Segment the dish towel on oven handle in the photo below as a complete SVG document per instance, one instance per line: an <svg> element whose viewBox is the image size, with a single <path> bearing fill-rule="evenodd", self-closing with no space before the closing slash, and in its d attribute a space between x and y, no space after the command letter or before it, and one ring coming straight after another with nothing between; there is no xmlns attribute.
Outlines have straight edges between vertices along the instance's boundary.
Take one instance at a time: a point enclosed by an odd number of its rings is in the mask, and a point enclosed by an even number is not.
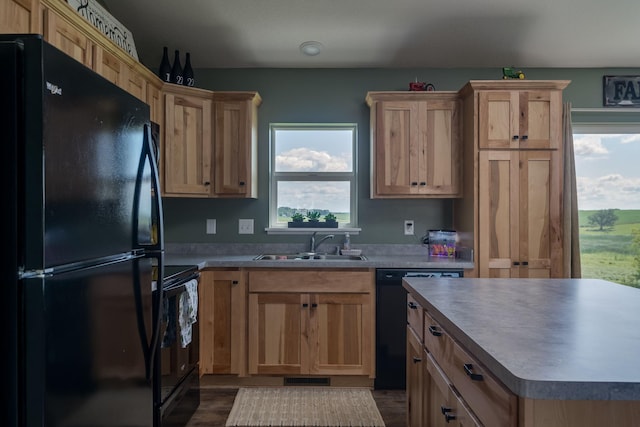
<svg viewBox="0 0 640 427"><path fill-rule="evenodd" d="M180 294L179 305L179 318L181 342L182 348L186 348L192 341L192 325L197 321L198 309L198 281L194 279L185 284L185 291Z"/></svg>

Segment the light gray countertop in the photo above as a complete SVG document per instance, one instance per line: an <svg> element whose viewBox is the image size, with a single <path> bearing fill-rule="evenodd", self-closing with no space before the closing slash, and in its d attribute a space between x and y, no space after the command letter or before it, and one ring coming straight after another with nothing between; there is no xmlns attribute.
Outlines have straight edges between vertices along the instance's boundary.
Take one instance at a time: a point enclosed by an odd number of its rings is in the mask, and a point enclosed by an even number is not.
<svg viewBox="0 0 640 427"><path fill-rule="evenodd" d="M201 268L232 267L257 268L293 268L297 267L306 268L422 268L445 269L473 269L472 254L465 258L449 258L429 257L427 248L419 245L359 245L353 247L361 250L367 260L253 260L259 254L293 254L307 250L305 244L168 244L165 251L165 265L197 265ZM318 252L327 250L331 253L335 253L335 246L328 245Z"/></svg>
<svg viewBox="0 0 640 427"><path fill-rule="evenodd" d="M600 280L582 279L432 279L404 278L404 287L416 297L449 334L466 348L513 392L522 397L538 399L620 400L640 400L640 289L633 288Z"/></svg>
<svg viewBox="0 0 640 427"><path fill-rule="evenodd" d="M219 255L197 254L169 254L165 255L165 265L198 265L200 269L221 267L278 268L294 268L298 267L305 268L408 268L459 269L473 268L473 263L464 260L431 258L424 256L378 255L368 255L365 260L253 260L259 254L243 255Z"/></svg>

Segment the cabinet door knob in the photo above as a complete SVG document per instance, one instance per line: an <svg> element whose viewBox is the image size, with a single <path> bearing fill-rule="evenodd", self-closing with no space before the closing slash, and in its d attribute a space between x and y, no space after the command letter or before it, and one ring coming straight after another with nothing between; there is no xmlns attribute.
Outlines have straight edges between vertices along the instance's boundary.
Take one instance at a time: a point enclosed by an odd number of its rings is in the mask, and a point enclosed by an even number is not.
<svg viewBox="0 0 640 427"><path fill-rule="evenodd" d="M453 414L448 413L444 414L444 415L446 423L450 423L449 422L456 419L456 416Z"/></svg>
<svg viewBox="0 0 640 427"><path fill-rule="evenodd" d="M452 408L442 405L441 408L441 412L443 415L448 413L452 411Z"/></svg>
<svg viewBox="0 0 640 427"><path fill-rule="evenodd" d="M463 365L464 370L467 375L468 376L474 381L483 381L483 376L482 374L474 373L473 370L473 365L469 363Z"/></svg>
<svg viewBox="0 0 640 427"><path fill-rule="evenodd" d="M304 308L306 308L310 305L307 303L303 303L302 306Z"/></svg>
<svg viewBox="0 0 640 427"><path fill-rule="evenodd" d="M420 186L426 186L426 182L420 182Z"/></svg>
<svg viewBox="0 0 640 427"><path fill-rule="evenodd" d="M240 186L244 186L245 184L245 182L244 181L240 181L239 184Z"/></svg>
<svg viewBox="0 0 640 427"><path fill-rule="evenodd" d="M519 138L519 136L517 135L513 135L512 139L514 140L518 140Z"/></svg>
<svg viewBox="0 0 640 427"><path fill-rule="evenodd" d="M422 358L416 357L414 356L413 358L413 362L416 363L418 363L422 362Z"/></svg>
<svg viewBox="0 0 640 427"><path fill-rule="evenodd" d="M313 308L317 308L318 306L318 304L316 303L314 303L310 306Z"/></svg>
<svg viewBox="0 0 640 427"><path fill-rule="evenodd" d="M416 182L411 182L411 186L416 186L419 184Z"/></svg>
<svg viewBox="0 0 640 427"><path fill-rule="evenodd" d="M438 331L438 327L436 326L431 325L428 329L430 333L434 336L441 336L442 334L442 333L439 329Z"/></svg>
<svg viewBox="0 0 640 427"><path fill-rule="evenodd" d="M233 280L232 283L233 285L237 285L239 282L237 280Z"/></svg>
<svg viewBox="0 0 640 427"><path fill-rule="evenodd" d="M416 304L413 302L409 302L408 305L409 308L412 309L416 309L418 308Z"/></svg>
<svg viewBox="0 0 640 427"><path fill-rule="evenodd" d="M524 266L528 266L529 262L528 264L528 261L523 261L522 264Z"/></svg>
<svg viewBox="0 0 640 427"><path fill-rule="evenodd" d="M514 261L513 264L515 266L519 266L520 264L520 262L518 261Z"/></svg>
<svg viewBox="0 0 640 427"><path fill-rule="evenodd" d="M204 184L205 186L209 186L210 184L210 182L208 181L206 182L204 182Z"/></svg>
<svg viewBox="0 0 640 427"><path fill-rule="evenodd" d="M528 135L523 135L522 138L522 140L526 140L524 141L528 140Z"/></svg>

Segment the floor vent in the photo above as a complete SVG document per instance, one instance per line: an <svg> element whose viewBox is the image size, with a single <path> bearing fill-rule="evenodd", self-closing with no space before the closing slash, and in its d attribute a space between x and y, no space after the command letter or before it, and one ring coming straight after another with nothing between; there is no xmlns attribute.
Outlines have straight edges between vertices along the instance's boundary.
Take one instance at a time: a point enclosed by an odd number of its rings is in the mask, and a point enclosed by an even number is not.
<svg viewBox="0 0 640 427"><path fill-rule="evenodd" d="M284 386L291 385L304 385L325 386L330 386L330 378L317 378L293 377L289 377L284 379Z"/></svg>

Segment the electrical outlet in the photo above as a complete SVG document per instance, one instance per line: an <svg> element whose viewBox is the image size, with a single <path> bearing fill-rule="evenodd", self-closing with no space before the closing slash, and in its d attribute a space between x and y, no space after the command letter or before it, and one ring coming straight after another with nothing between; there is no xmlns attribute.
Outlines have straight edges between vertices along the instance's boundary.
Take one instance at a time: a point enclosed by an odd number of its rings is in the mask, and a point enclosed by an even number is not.
<svg viewBox="0 0 640 427"><path fill-rule="evenodd" d="M407 235L414 235L414 221L412 220L405 220L404 223L404 234Z"/></svg>
<svg viewBox="0 0 640 427"><path fill-rule="evenodd" d="M207 219L206 222L206 234L216 234L216 219Z"/></svg>
<svg viewBox="0 0 640 427"><path fill-rule="evenodd" d="M254 234L254 220L252 219L239 219L239 229L238 233L241 234Z"/></svg>

